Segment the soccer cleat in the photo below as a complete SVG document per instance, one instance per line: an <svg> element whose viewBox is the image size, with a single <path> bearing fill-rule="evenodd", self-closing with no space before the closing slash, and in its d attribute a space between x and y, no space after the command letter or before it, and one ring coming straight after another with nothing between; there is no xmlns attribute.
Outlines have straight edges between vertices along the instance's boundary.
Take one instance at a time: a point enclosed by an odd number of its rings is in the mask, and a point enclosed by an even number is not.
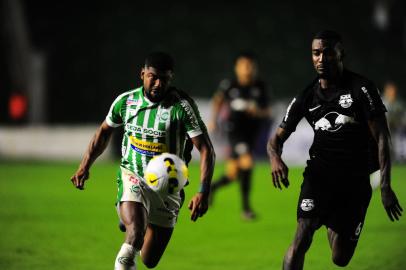
<svg viewBox="0 0 406 270"><path fill-rule="evenodd" d="M127 257L120 257L116 260L118 260L118 265L117 263L114 269L117 270L135 270L137 269L136 266L134 259Z"/></svg>
<svg viewBox="0 0 406 270"><path fill-rule="evenodd" d="M255 220L257 217L257 215L251 210L244 210L242 213L242 219L249 221Z"/></svg>

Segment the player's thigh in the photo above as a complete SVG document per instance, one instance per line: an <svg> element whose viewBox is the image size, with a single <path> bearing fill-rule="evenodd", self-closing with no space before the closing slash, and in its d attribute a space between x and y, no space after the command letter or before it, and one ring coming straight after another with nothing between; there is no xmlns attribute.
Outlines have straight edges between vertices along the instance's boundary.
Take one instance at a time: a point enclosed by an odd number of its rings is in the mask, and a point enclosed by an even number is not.
<svg viewBox="0 0 406 270"><path fill-rule="evenodd" d="M253 166L253 158L251 153L246 153L240 156L239 155L238 163L238 167L242 170L248 170L252 168Z"/></svg>
<svg viewBox="0 0 406 270"><path fill-rule="evenodd" d="M156 225L152 224L148 224L147 230L145 235L144 242L141 253L141 256L144 264L148 267L155 267L158 263L164 252L171 238L172 234L174 228L163 227Z"/></svg>
<svg viewBox="0 0 406 270"><path fill-rule="evenodd" d="M229 159L228 159L226 163L226 176L227 176L229 180L234 180L237 178L238 174L238 160L233 158Z"/></svg>
<svg viewBox="0 0 406 270"><path fill-rule="evenodd" d="M308 247L311 243L314 232L320 228L321 226L321 222L319 218L317 217L313 217L311 218L300 218L298 219L296 231L294 241L294 245L298 247L298 248L303 247Z"/></svg>
<svg viewBox="0 0 406 270"><path fill-rule="evenodd" d="M329 228L329 235L336 236L331 238L332 240L336 238L340 240L336 244L345 244L348 242L354 242L355 246L361 234L363 227L372 192L367 178L366 177L364 186L352 187L351 190L346 190L336 193L333 199L333 206L325 225Z"/></svg>
<svg viewBox="0 0 406 270"><path fill-rule="evenodd" d="M327 221L328 233L328 237L333 255L333 260L339 265L346 265L350 260L354 252L359 240L364 224L365 218L371 197L371 189L368 182L368 178L366 176L364 180L365 185L354 187L350 190L336 197L334 201L336 202L335 209ZM353 179L359 181L361 179Z"/></svg>
<svg viewBox="0 0 406 270"><path fill-rule="evenodd" d="M147 211L142 203L138 202L130 201L122 201L124 202L120 202L119 208L119 212L120 218L123 223L126 227L131 226L136 226L137 228L142 229L145 231L147 224L147 215L148 217Z"/></svg>
<svg viewBox="0 0 406 270"><path fill-rule="evenodd" d="M335 253L339 255L352 255L357 245L358 241L350 238L346 235L342 233L339 233L330 228L327 228L328 239L330 243L331 248L334 256L334 252Z"/></svg>

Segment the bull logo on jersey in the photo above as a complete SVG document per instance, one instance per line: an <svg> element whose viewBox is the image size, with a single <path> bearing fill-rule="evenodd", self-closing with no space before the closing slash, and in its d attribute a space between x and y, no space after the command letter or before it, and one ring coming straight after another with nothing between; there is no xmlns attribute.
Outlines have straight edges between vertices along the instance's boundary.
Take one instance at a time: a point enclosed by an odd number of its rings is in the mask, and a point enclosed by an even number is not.
<svg viewBox="0 0 406 270"><path fill-rule="evenodd" d="M314 128L315 130L319 130L333 132L337 131L343 127L344 125L349 124L356 123L355 119L352 117L337 113L338 112L330 112L320 119L314 124Z"/></svg>
<svg viewBox="0 0 406 270"><path fill-rule="evenodd" d="M315 206L314 201L313 199L303 199L300 206L302 210L307 212L312 210Z"/></svg>
<svg viewBox="0 0 406 270"><path fill-rule="evenodd" d="M345 108L349 108L352 104L353 103L353 99L351 98L351 94L347 94L345 95L341 95L340 98L339 103L341 106L341 107Z"/></svg>

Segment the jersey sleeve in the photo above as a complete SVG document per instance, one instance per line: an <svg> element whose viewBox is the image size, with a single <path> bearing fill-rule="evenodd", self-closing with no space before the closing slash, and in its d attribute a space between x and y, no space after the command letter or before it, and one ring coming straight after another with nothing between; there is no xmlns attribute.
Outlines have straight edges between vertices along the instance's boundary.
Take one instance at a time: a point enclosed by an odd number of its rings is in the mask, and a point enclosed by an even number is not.
<svg viewBox="0 0 406 270"><path fill-rule="evenodd" d="M361 85L360 94L359 92L360 97L361 109L367 119L373 119L384 114L387 111L385 106L380 96L379 91L375 85L371 83L369 83L362 86Z"/></svg>
<svg viewBox="0 0 406 270"><path fill-rule="evenodd" d="M121 113L121 109L125 99L121 94L120 96L115 99L111 106L107 116L106 119L106 123L111 127L118 127L123 125L123 121Z"/></svg>
<svg viewBox="0 0 406 270"><path fill-rule="evenodd" d="M180 114L179 112L180 119L184 124L185 129L189 137L192 138L200 135L204 133L207 133L207 129L201 118L199 111L197 107L197 106L193 100L182 99L180 102Z"/></svg>
<svg viewBox="0 0 406 270"><path fill-rule="evenodd" d="M281 124L280 123L280 127L290 132L294 132L295 131L297 126L300 121L304 116L304 111L303 99L301 95L297 95L299 96L294 97L288 106L284 117Z"/></svg>

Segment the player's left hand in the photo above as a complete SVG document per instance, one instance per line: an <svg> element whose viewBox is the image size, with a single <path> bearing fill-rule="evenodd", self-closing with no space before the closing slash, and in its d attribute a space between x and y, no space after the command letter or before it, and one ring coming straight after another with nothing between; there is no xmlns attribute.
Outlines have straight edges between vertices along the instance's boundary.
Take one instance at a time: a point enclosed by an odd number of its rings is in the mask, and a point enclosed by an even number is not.
<svg viewBox="0 0 406 270"><path fill-rule="evenodd" d="M246 112L249 116L254 117L258 117L260 112L259 108L256 106L255 102L249 102L247 108L246 107Z"/></svg>
<svg viewBox="0 0 406 270"><path fill-rule="evenodd" d="M402 214L403 209L400 205L396 195L390 186L385 188L381 188L381 196L383 205L391 221L398 220Z"/></svg>
<svg viewBox="0 0 406 270"><path fill-rule="evenodd" d="M188 206L189 210L191 210L191 219L192 221L196 221L199 217L201 217L207 212L208 208L208 194L205 194L201 192L198 192L191 200Z"/></svg>

